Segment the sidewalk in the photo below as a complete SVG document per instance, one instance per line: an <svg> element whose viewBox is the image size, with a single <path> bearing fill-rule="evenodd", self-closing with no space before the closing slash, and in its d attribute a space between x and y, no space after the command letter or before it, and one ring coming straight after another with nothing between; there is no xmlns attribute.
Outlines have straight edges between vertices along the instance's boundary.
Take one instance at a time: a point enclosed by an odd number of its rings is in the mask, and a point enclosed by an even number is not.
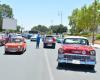
<svg viewBox="0 0 100 80"><path fill-rule="evenodd" d="M95 48L100 48L100 44L94 44L93 46L91 42L91 46Z"/></svg>

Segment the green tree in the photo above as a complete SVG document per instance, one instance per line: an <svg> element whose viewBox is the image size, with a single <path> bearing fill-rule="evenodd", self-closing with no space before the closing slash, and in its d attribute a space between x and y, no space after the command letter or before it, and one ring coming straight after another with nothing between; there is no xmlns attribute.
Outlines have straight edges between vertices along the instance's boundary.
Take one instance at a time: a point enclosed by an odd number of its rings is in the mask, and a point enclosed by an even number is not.
<svg viewBox="0 0 100 80"><path fill-rule="evenodd" d="M61 24L59 25L54 25L50 26L50 28L53 32L54 33L61 33L61 34L65 32L67 32L67 27Z"/></svg>
<svg viewBox="0 0 100 80"><path fill-rule="evenodd" d="M35 31L44 32L45 33L49 31L49 30L46 26L42 25L36 25L38 26L34 26L31 30L31 31Z"/></svg>
<svg viewBox="0 0 100 80"><path fill-rule="evenodd" d="M73 10L72 15L68 17L69 19L69 25L71 26L71 30L72 34L75 33L86 32L90 32L96 30L98 25L100 25L100 12L97 11L100 10L100 2L97 0L95 5L93 2L92 4L88 6L86 5L82 7L79 9L77 8ZM95 20L95 25L94 23Z"/></svg>
<svg viewBox="0 0 100 80"><path fill-rule="evenodd" d="M21 30L21 26L19 25L17 25L17 32L20 32Z"/></svg>

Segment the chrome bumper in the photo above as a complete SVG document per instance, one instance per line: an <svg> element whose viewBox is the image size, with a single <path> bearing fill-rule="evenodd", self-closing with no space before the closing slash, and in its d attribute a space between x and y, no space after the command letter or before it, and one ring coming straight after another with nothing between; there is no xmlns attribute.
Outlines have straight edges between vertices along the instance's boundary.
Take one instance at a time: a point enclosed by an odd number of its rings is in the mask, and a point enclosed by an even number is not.
<svg viewBox="0 0 100 80"><path fill-rule="evenodd" d="M18 50L19 49L5 49L6 52L19 52L24 51L22 49Z"/></svg>
<svg viewBox="0 0 100 80"><path fill-rule="evenodd" d="M84 55L77 55L73 54L69 54L65 55L65 54L60 55L62 54L58 55L58 60L57 58L58 63L65 63L78 64L91 65L95 65L96 63L96 61L95 56L93 60L90 59L90 56ZM64 58L64 56L69 56L66 58ZM71 56L73 57L70 57Z"/></svg>
<svg viewBox="0 0 100 80"><path fill-rule="evenodd" d="M96 63L96 61L83 61L77 60L73 60L61 59L56 60L59 62L57 63L69 63L74 64L78 64L91 65L95 65Z"/></svg>

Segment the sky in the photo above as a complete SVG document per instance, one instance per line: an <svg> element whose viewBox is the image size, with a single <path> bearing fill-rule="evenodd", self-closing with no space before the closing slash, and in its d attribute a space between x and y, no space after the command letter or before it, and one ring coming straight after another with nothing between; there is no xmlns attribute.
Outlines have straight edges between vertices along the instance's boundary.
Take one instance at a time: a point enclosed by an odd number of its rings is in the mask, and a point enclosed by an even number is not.
<svg viewBox="0 0 100 80"><path fill-rule="evenodd" d="M25 30L31 30L32 27L40 24L43 25L49 26L50 25L57 25L61 23L61 12L62 14L62 24L66 26L70 26L67 24L69 23L68 16L70 16L73 10L73 9L78 8L80 8L86 4L87 5L91 4L94 0L0 0L2 2L0 2L1 4L5 4L10 5L13 10L14 18L17 19L17 24L22 26L22 28L23 26Z"/></svg>

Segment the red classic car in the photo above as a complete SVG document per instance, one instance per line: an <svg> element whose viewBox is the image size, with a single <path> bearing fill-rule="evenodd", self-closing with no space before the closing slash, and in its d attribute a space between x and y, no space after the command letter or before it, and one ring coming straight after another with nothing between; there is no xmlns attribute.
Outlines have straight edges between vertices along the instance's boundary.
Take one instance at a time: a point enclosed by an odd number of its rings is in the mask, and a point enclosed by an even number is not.
<svg viewBox="0 0 100 80"><path fill-rule="evenodd" d="M63 63L78 64L88 65L90 68L94 69L96 62L96 52L93 47L90 46L89 43L88 39L84 37L76 36L69 36L71 37L66 37L63 42L63 43L58 50L58 60L57 58L58 63L58 67L62 67L63 65Z"/></svg>
<svg viewBox="0 0 100 80"><path fill-rule="evenodd" d="M10 53L8 52L12 53L16 53L14 52L20 53L24 53L22 52L26 51L26 43L24 38L20 37L13 37L15 38L11 38L8 42L8 43L5 44L5 54Z"/></svg>

